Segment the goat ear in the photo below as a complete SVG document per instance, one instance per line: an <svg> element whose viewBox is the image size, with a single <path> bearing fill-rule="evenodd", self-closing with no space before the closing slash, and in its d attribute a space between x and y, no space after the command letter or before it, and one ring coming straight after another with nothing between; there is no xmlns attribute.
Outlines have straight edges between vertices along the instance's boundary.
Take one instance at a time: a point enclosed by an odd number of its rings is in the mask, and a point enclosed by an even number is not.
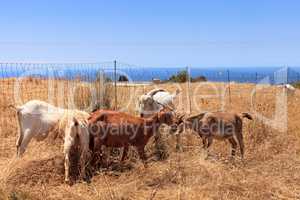
<svg viewBox="0 0 300 200"><path fill-rule="evenodd" d="M106 121L107 117L108 116L102 114L98 116L95 121L97 122L98 121Z"/></svg>
<svg viewBox="0 0 300 200"><path fill-rule="evenodd" d="M201 120L204 116L206 113L205 112L203 113L197 114L189 117L185 120L188 121L194 121L192 120L197 119Z"/></svg>
<svg viewBox="0 0 300 200"><path fill-rule="evenodd" d="M179 120L183 120L185 116L185 114L181 114L178 118Z"/></svg>
<svg viewBox="0 0 300 200"><path fill-rule="evenodd" d="M78 126L79 124L78 120L74 117L73 116L73 121L75 126Z"/></svg>
<svg viewBox="0 0 300 200"><path fill-rule="evenodd" d="M178 121L183 120L185 116L185 114L177 112L178 111L173 112L175 113L175 116Z"/></svg>

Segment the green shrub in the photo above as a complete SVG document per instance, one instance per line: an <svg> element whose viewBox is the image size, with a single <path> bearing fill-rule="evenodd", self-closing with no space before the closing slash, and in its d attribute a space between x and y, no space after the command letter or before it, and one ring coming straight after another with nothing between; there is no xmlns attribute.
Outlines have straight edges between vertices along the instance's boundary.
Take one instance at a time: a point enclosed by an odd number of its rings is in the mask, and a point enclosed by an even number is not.
<svg viewBox="0 0 300 200"><path fill-rule="evenodd" d="M179 72L175 75L172 75L169 79L168 81L180 83L186 82L187 80L188 74L186 70L184 70ZM202 76L200 76L193 78L191 76L191 82L202 82L207 81L206 77Z"/></svg>
<svg viewBox="0 0 300 200"><path fill-rule="evenodd" d="M172 75L169 79L169 81L174 82L183 83L181 82L186 82L187 80L187 72L188 71L184 70L179 72L175 75Z"/></svg>
<svg viewBox="0 0 300 200"><path fill-rule="evenodd" d="M199 76L195 78L191 78L191 82L206 82L207 80L205 76Z"/></svg>
<svg viewBox="0 0 300 200"><path fill-rule="evenodd" d="M300 89L300 82L297 82L293 84L294 87Z"/></svg>

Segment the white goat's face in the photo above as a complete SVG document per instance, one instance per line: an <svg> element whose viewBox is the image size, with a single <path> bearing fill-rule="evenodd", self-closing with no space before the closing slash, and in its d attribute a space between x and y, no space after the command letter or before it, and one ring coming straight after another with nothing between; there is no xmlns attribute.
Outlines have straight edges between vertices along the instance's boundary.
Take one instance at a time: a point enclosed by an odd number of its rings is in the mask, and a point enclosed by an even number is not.
<svg viewBox="0 0 300 200"><path fill-rule="evenodd" d="M75 138L77 134L78 136L79 132L78 134L79 130L79 127L78 129L79 123L76 118L72 118L74 119L68 122L70 123L67 123L65 130L65 135L67 136L71 136L69 137Z"/></svg>
<svg viewBox="0 0 300 200"><path fill-rule="evenodd" d="M141 110L143 111L147 110L151 110L151 109L153 106L154 100L152 99L153 98L147 95L143 95L145 96L142 96L139 103L140 107Z"/></svg>
<svg viewBox="0 0 300 200"><path fill-rule="evenodd" d="M139 111L141 115L145 117L146 116L151 115L158 110L157 106L155 102L151 96L147 95L142 95L139 101Z"/></svg>

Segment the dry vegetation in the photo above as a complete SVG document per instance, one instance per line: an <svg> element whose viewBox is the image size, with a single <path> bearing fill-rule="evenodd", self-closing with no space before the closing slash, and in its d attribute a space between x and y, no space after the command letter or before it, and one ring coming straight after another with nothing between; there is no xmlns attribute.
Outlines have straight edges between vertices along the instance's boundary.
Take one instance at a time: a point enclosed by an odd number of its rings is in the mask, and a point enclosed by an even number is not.
<svg viewBox="0 0 300 200"><path fill-rule="evenodd" d="M71 187L63 183L64 177L62 151L62 141L53 141L49 139L41 143L33 141L22 159L15 159L15 141L18 128L14 111L5 106L15 103L13 93L14 79L1 79L0 84L0 91L1 95L0 104L0 132L1 136L0 167L0 199L76 199L80 200L111 199L300 199L300 124L300 92L298 91L292 96L288 96L288 129L285 133L277 131L265 125L258 120L250 121L245 120L244 130L246 151L244 163L237 159L233 161L228 160L229 146L226 142L214 141L212 152L213 154L207 161L200 147L201 142L196 135L186 132L183 137L183 147L182 152L175 152L175 137L164 135L161 139L165 146L164 150L169 156L166 160L157 161L153 153L153 141L147 147L147 153L149 157L149 166L146 170L137 158L135 160L135 151L131 151L131 158L125 166L120 166L116 163L108 169L103 169L94 174L89 184L78 182ZM251 111L250 97L251 91L255 86L251 84L231 84L231 103L227 92L223 101L225 110L244 111ZM118 86L118 108L128 112L134 113L137 99L139 95L155 86ZM21 95L21 100L25 102L31 99L48 100L48 80L32 79L22 80ZM193 112L197 112L196 106L203 110L220 110L222 105L220 96L216 96L205 100L201 99L201 95L213 94L211 87L203 86L195 91L198 84L193 82L191 89L192 102L197 102L193 107ZM269 87L257 93L255 106L258 111L269 117L275 116L275 97L279 89L275 87ZM54 86L54 104L67 105L69 95L64 95L60 100L57 94L63 84L63 91L67 94L71 84L80 84L80 82L69 82L62 80L56 80ZM158 86L175 92L177 85L182 88L181 96L176 102L180 111L188 112L187 90L185 84L176 85L164 84ZM75 104L82 109L88 108L89 103L88 98L92 96L83 85L76 90ZM219 82L216 86L219 92L225 84ZM133 96L131 102L129 96Z"/></svg>

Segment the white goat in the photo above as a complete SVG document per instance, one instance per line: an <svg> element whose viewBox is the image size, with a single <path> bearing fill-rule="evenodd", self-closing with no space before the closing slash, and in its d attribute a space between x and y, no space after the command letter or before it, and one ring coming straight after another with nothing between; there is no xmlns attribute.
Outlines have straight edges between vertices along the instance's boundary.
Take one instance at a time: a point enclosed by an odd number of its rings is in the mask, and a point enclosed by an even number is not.
<svg viewBox="0 0 300 200"><path fill-rule="evenodd" d="M180 92L177 88L176 92L172 93L172 94L167 91L163 89L154 89L143 95L139 98L139 113L141 117L149 117L163 109L165 107L169 108L171 110L175 111L174 100ZM180 143L181 137L180 139L180 134L182 131L182 126L178 126L179 130L175 132L176 140L176 148L180 150ZM180 116L179 118L178 116L179 121L184 116Z"/></svg>
<svg viewBox="0 0 300 200"><path fill-rule="evenodd" d="M167 91L163 89L154 89L143 95L139 98L139 113L141 117L148 117L161 110L165 106L175 109L174 102L175 97L181 92L177 89L176 92L171 94Z"/></svg>
<svg viewBox="0 0 300 200"><path fill-rule="evenodd" d="M65 181L69 183L70 161L70 154L71 148L76 144L76 140L78 137L80 146L81 151L80 162L81 172L80 176L81 175L83 179L86 179L85 167L87 159L87 157L89 149L89 133L87 124L87 120L90 115L87 113L82 111L76 110L72 110L70 111L66 111L59 123L59 129L63 129L65 133L64 142L65 169Z"/></svg>
<svg viewBox="0 0 300 200"><path fill-rule="evenodd" d="M280 85L277 87L284 89L284 91L288 92L286 93L292 95L295 93L296 89L295 87L290 84L282 84L284 85Z"/></svg>
<svg viewBox="0 0 300 200"><path fill-rule="evenodd" d="M22 156L32 138L34 138L38 141L44 140L48 135L50 131L57 127L65 132L64 143L65 169L65 181L69 183L69 172L70 164L69 160L70 152L71 147L75 144L76 137L78 137L80 141L81 153L81 174L84 179L85 177L85 165L89 142L89 133L86 125L86 121L89 116L89 114L85 112L76 110L70 110L59 108L42 101L36 100L32 100L19 107L16 107L17 114L20 130L18 138L16 144L18 157Z"/></svg>

